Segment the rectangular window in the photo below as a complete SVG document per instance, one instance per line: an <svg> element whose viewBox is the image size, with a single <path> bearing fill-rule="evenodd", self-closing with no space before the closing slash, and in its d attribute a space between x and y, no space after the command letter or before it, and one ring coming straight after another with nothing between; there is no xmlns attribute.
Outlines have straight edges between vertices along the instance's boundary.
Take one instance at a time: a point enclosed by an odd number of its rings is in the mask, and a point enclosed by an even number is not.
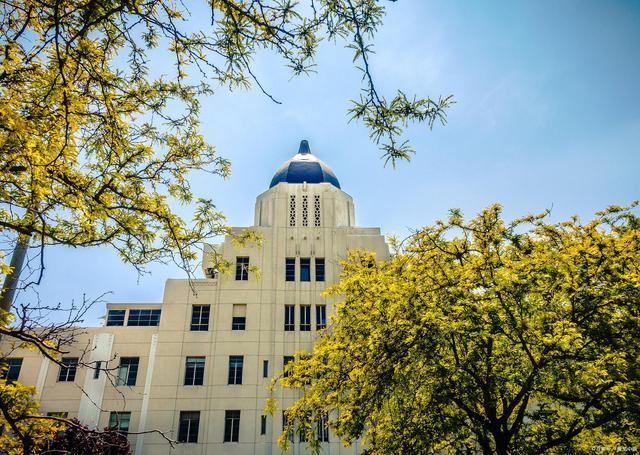
<svg viewBox="0 0 640 455"><path fill-rule="evenodd" d="M243 366L243 356L229 356L228 384L242 384Z"/></svg>
<svg viewBox="0 0 640 455"><path fill-rule="evenodd" d="M320 442L329 442L329 433L328 420L328 416L326 413L317 423L317 427L316 429L317 433L317 437Z"/></svg>
<svg viewBox="0 0 640 455"><path fill-rule="evenodd" d="M223 442L238 442L239 440L240 411L241 410L225 410L225 418L224 437Z"/></svg>
<svg viewBox="0 0 640 455"><path fill-rule="evenodd" d="M131 414L130 412L111 412L110 414L108 427L112 430L116 430L123 433L127 433L129 429Z"/></svg>
<svg viewBox="0 0 640 455"><path fill-rule="evenodd" d="M102 366L102 361L96 361L95 363L94 370L93 379L98 379Z"/></svg>
<svg viewBox="0 0 640 455"><path fill-rule="evenodd" d="M75 379L78 361L78 358L64 358L64 356L61 360L62 365L61 365L58 378L58 382L73 382Z"/></svg>
<svg viewBox="0 0 640 455"><path fill-rule="evenodd" d="M295 269L296 259L294 258L286 258L285 261L285 280L288 281L295 281Z"/></svg>
<svg viewBox="0 0 640 455"><path fill-rule="evenodd" d="M186 363L184 385L194 386L197 385L203 385L204 374L205 368L205 357L186 357Z"/></svg>
<svg viewBox="0 0 640 455"><path fill-rule="evenodd" d="M294 360L294 356L284 356L283 359L283 367L284 377L288 377L289 376L289 372L287 368L288 363L293 362Z"/></svg>
<svg viewBox="0 0 640 455"><path fill-rule="evenodd" d="M325 259L323 258L315 258L315 281L320 282L324 282L325 280Z"/></svg>
<svg viewBox="0 0 640 455"><path fill-rule="evenodd" d="M295 305L285 305L284 310L284 331L295 331Z"/></svg>
<svg viewBox="0 0 640 455"><path fill-rule="evenodd" d="M267 378L268 376L268 369L269 362L268 360L264 360L263 363L263 378Z"/></svg>
<svg viewBox="0 0 640 455"><path fill-rule="evenodd" d="M321 330L326 328L326 305L316 305L316 330Z"/></svg>
<svg viewBox="0 0 640 455"><path fill-rule="evenodd" d="M123 326L125 318L126 310L108 310L106 326Z"/></svg>
<svg viewBox="0 0 640 455"><path fill-rule="evenodd" d="M121 386L125 385L130 386L135 386L139 364L139 357L121 357L120 362L116 383L117 386Z"/></svg>
<svg viewBox="0 0 640 455"><path fill-rule="evenodd" d="M249 266L249 257L236 257L236 270L235 279L237 280L244 281L248 280Z"/></svg>
<svg viewBox="0 0 640 455"><path fill-rule="evenodd" d="M210 310L210 305L192 305L192 315L190 329L192 331L208 331L209 326Z"/></svg>
<svg viewBox="0 0 640 455"><path fill-rule="evenodd" d="M47 412L47 416L51 417L66 418L64 419L68 418L68 412L58 411L54 412Z"/></svg>
<svg viewBox="0 0 640 455"><path fill-rule="evenodd" d="M232 326L232 330L245 330L246 324L246 311L247 307L246 304L233 304Z"/></svg>
<svg viewBox="0 0 640 455"><path fill-rule="evenodd" d="M311 305L300 305L300 331L311 331Z"/></svg>
<svg viewBox="0 0 640 455"><path fill-rule="evenodd" d="M7 369L2 372L2 379L5 379L9 383L18 380L23 360L22 358L9 358L6 362Z"/></svg>
<svg viewBox="0 0 640 455"><path fill-rule="evenodd" d="M306 282L310 281L311 277L311 267L310 258L300 258L300 281L305 282Z"/></svg>
<svg viewBox="0 0 640 455"><path fill-rule="evenodd" d="M157 309L151 309L135 310L131 309L133 310L129 310L129 316L127 324L129 326L158 326L160 320L161 310Z"/></svg>
<svg viewBox="0 0 640 455"><path fill-rule="evenodd" d="M260 433L261 435L265 435L266 434L267 422L267 416L265 415L261 415L261 420Z"/></svg>
<svg viewBox="0 0 640 455"><path fill-rule="evenodd" d="M180 411L179 422L178 442L183 443L198 443L198 435L200 415L200 411Z"/></svg>

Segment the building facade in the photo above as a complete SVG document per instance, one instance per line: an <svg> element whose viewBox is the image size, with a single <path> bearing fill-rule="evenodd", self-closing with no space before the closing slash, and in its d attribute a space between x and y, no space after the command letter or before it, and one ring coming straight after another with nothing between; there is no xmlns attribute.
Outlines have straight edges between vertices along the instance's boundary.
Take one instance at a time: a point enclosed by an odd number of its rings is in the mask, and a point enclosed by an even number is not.
<svg viewBox="0 0 640 455"><path fill-rule="evenodd" d="M279 409L273 416L264 412L271 380L298 351L309 350L332 315L335 298L321 298L321 292L339 279L340 263L351 248L375 251L380 259L388 257L388 248L378 228L356 227L353 199L341 190L339 181L329 167L311 153L307 141L301 141L299 152L276 171L268 190L256 198L254 226L235 228L221 245L204 245L203 280L170 279L166 282L162 304L108 304L103 327L89 327L63 359L65 369L33 352L19 350L11 353L9 377L36 386L42 411L77 418L91 427L115 426L133 433L157 429L182 442L173 449L159 434L129 435L135 454L279 454L277 440L282 430L283 416ZM361 452L358 443L346 448L333 435L318 427L323 439L322 454L351 454ZM231 239L249 227L262 236L262 244L238 245ZM278 389L275 394L280 409L295 401L295 391ZM213 250L232 266L229 273L218 273L211 255ZM295 435L290 454L307 453L306 444ZM79 360L85 367L74 366ZM261 272L257 278L254 267Z"/></svg>

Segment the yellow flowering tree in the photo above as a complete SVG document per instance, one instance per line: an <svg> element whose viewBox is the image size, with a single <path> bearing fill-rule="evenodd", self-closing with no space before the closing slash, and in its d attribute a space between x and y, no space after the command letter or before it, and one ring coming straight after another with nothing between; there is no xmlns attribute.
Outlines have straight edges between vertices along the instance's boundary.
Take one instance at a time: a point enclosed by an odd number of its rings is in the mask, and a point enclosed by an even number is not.
<svg viewBox="0 0 640 455"><path fill-rule="evenodd" d="M47 447L58 431L64 430L64 423L44 417L38 412L38 402L34 399L35 387L24 385L18 382L8 383L0 379L0 452L11 455L41 453Z"/></svg>
<svg viewBox="0 0 640 455"><path fill-rule="evenodd" d="M301 398L287 410L288 425L279 441L286 448L288 431L304 431L312 448L320 446L315 424L328 414L332 431L346 444L363 437L367 454L483 453L488 454L589 453L639 450L640 440L640 220L631 208L614 207L599 213L595 219L583 225L576 217L561 223L548 223L547 214L527 217L508 223L503 220L500 207L496 204L468 222L455 210L449 219L419 230L386 261L379 261L369 252L353 252L345 263L340 283L329 289L328 294L345 298L315 349L290 366L288 377L279 378L284 387L300 391Z"/></svg>

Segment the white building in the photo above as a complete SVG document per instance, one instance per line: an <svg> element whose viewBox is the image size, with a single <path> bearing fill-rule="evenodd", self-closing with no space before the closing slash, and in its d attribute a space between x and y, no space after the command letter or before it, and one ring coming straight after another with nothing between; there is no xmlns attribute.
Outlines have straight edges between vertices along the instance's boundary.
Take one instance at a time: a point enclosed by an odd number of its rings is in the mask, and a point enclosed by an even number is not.
<svg viewBox="0 0 640 455"><path fill-rule="evenodd" d="M206 278L189 281L184 279L167 279L162 304L108 304L105 327L89 328L63 360L71 367L64 369L33 352L19 351L13 352L9 377L37 387L43 413L60 413L101 429L111 424L133 433L157 428L183 443L173 448L157 434L129 435L136 454L279 454L277 440L282 430L282 414L264 415L270 380L297 351L310 349L332 313L335 300L322 298L319 293L338 279L341 262L349 249L361 248L375 251L380 259L388 257L388 248L378 228L356 227L353 199L341 190L338 180L329 167L310 153L307 141L302 141L298 153L277 170L267 191L256 197L254 229L263 236L263 246L236 247L228 237L221 245L205 247L203 266ZM345 447L330 433L322 447L325 454L350 454L359 451L359 447ZM216 273L207 253L212 247L235 267L229 275ZM102 370L73 366L88 346L92 346L81 362L116 369L117 380L111 381ZM285 407L295 399L295 391L277 391L280 408ZM305 453L306 443L300 443L296 434L290 453ZM246 265L259 267L261 278L257 281ZM232 228L235 234L248 227ZM4 339L3 353L8 350Z"/></svg>

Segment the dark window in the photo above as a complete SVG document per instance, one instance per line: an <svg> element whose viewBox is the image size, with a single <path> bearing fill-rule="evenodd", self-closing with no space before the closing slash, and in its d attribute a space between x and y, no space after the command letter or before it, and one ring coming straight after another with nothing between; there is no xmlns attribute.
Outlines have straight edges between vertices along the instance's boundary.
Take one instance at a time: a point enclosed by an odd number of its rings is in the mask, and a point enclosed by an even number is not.
<svg viewBox="0 0 640 455"><path fill-rule="evenodd" d="M295 331L295 305L285 305L284 310L284 331Z"/></svg>
<svg viewBox="0 0 640 455"><path fill-rule="evenodd" d="M179 418L179 425L178 442L185 443L197 443L200 417L200 411L181 411Z"/></svg>
<svg viewBox="0 0 640 455"><path fill-rule="evenodd" d="M268 364L269 364L268 360L264 360L263 363L263 378L267 378L268 376Z"/></svg>
<svg viewBox="0 0 640 455"><path fill-rule="evenodd" d="M130 412L111 412L109 420L109 429L118 431L124 433L128 433L129 429L131 414Z"/></svg>
<svg viewBox="0 0 640 455"><path fill-rule="evenodd" d="M225 410L225 417L224 438L223 442L238 442L239 438L240 412L239 410Z"/></svg>
<svg viewBox="0 0 640 455"><path fill-rule="evenodd" d="M109 310L108 312L106 326L123 326L125 318L126 310Z"/></svg>
<svg viewBox="0 0 640 455"><path fill-rule="evenodd" d="M315 258L315 280L321 282L325 281L325 259L323 258Z"/></svg>
<svg viewBox="0 0 640 455"><path fill-rule="evenodd" d="M64 419L68 418L68 412L61 411L57 411L55 412L47 412L47 416L51 417L66 418Z"/></svg>
<svg viewBox="0 0 640 455"><path fill-rule="evenodd" d="M261 435L265 435L266 434L267 420L267 416L265 415L261 415L261 426L260 433Z"/></svg>
<svg viewBox="0 0 640 455"><path fill-rule="evenodd" d="M229 365L228 380L228 384L242 384L243 366L243 356L229 356Z"/></svg>
<svg viewBox="0 0 640 455"><path fill-rule="evenodd" d="M325 414L317 423L317 437L320 442L329 442L328 415Z"/></svg>
<svg viewBox="0 0 640 455"><path fill-rule="evenodd" d="M326 329L326 305L316 305L316 330Z"/></svg>
<svg viewBox="0 0 640 455"><path fill-rule="evenodd" d="M117 386L121 386L125 385L130 386L134 386L136 383L137 374L139 365L139 357L121 357L120 362L116 383Z"/></svg>
<svg viewBox="0 0 640 455"><path fill-rule="evenodd" d="M210 309L210 305L193 305L192 308L192 316L190 330L193 331L208 331L209 325Z"/></svg>
<svg viewBox="0 0 640 455"><path fill-rule="evenodd" d="M203 385L204 374L205 366L205 357L186 357L186 364L184 385Z"/></svg>
<svg viewBox="0 0 640 455"><path fill-rule="evenodd" d="M233 304L232 325L232 330L245 330L246 324L246 311L247 307L246 304Z"/></svg>
<svg viewBox="0 0 640 455"><path fill-rule="evenodd" d="M158 326L160 320L161 310L157 309L153 309L135 310L131 309L133 310L129 310L129 315L127 325L130 326Z"/></svg>
<svg viewBox="0 0 640 455"><path fill-rule="evenodd" d="M7 370L3 370L1 378L6 380L8 384L9 383L18 380L23 360L22 358L11 358L6 361Z"/></svg>
<svg viewBox="0 0 640 455"><path fill-rule="evenodd" d="M249 266L249 257L236 257L236 274L235 279L244 281L248 280Z"/></svg>
<svg viewBox="0 0 640 455"><path fill-rule="evenodd" d="M232 320L232 330L245 330L246 322L246 317L236 317L234 316Z"/></svg>
<svg viewBox="0 0 640 455"><path fill-rule="evenodd" d="M102 367L102 361L98 361L96 362L95 363L94 370L93 379L98 379L99 377L100 371Z"/></svg>
<svg viewBox="0 0 640 455"><path fill-rule="evenodd" d="M62 358L61 361L62 365L59 372L58 381L61 382L73 382L75 378L77 367L78 362L78 358Z"/></svg>
<svg viewBox="0 0 640 455"><path fill-rule="evenodd" d="M311 331L311 306L307 305L300 305L300 331Z"/></svg>
<svg viewBox="0 0 640 455"><path fill-rule="evenodd" d="M310 281L311 277L311 271L310 258L300 258L300 281L306 282Z"/></svg>
<svg viewBox="0 0 640 455"><path fill-rule="evenodd" d="M284 375L285 377L289 376L289 372L287 368L288 363L295 361L294 360L294 356L284 356L283 359L283 369Z"/></svg>
<svg viewBox="0 0 640 455"><path fill-rule="evenodd" d="M287 417L286 410L282 410L282 431L285 431L286 428L288 423L288 419ZM293 430L290 430L287 434L287 438L288 438L290 442L294 442L294 435Z"/></svg>
<svg viewBox="0 0 640 455"><path fill-rule="evenodd" d="M295 281L295 262L296 262L295 258L286 258L285 267L285 280L288 281Z"/></svg>

